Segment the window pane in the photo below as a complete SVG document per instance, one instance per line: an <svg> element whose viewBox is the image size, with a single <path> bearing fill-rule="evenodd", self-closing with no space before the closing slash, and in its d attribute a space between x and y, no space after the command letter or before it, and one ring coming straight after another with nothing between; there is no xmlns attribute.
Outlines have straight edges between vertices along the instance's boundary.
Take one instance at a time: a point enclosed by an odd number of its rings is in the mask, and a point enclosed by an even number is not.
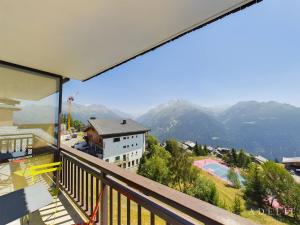
<svg viewBox="0 0 300 225"><path fill-rule="evenodd" d="M53 153L57 150L58 130L59 79L14 68L0 65L0 167L0 186L5 186L0 191L0 195L31 185L34 180L38 181L40 179L30 179L29 174L29 168L34 165L53 162Z"/></svg>

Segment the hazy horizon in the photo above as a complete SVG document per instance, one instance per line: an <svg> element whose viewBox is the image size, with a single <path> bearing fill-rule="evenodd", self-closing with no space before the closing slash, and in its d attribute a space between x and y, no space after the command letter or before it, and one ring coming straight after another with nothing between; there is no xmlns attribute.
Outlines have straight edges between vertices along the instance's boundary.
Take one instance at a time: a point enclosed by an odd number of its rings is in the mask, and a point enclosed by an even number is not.
<svg viewBox="0 0 300 225"><path fill-rule="evenodd" d="M266 103L275 102L281 104L286 104L290 105L294 107L300 108L300 106L298 106L291 104L283 102L275 101L276 100L263 101L251 100L239 101L232 104L224 105L213 105L207 106L209 105L200 104L184 99L171 99L165 102L159 103L150 107L144 111L138 112L133 112L125 111L121 109L117 108L112 108L106 105L102 104L92 103L94 104L86 104L74 103L74 104L87 107L90 106L96 105L97 106L103 106L113 111L118 111L121 113L123 113L136 117L140 116L150 111L151 110L168 105L179 103L185 103L190 104L196 107L207 109L213 111L220 111L220 112L229 108L239 103L246 102L251 102ZM66 100L64 103L67 104Z"/></svg>

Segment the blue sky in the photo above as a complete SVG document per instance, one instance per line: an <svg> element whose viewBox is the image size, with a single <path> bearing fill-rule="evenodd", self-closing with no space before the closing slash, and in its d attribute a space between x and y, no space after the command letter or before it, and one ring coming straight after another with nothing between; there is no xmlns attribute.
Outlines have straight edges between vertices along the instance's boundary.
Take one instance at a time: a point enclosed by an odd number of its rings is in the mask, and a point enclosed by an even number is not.
<svg viewBox="0 0 300 225"><path fill-rule="evenodd" d="M300 0L265 0L264 1L240 12L236 13L176 40L158 49L133 60L87 82L71 81L64 85L64 101L70 95L78 92L75 102L81 104L100 104L123 111L131 113L141 113L159 104L175 99L184 99L205 106L231 105L239 101L253 100L264 101L274 100L300 106Z"/></svg>

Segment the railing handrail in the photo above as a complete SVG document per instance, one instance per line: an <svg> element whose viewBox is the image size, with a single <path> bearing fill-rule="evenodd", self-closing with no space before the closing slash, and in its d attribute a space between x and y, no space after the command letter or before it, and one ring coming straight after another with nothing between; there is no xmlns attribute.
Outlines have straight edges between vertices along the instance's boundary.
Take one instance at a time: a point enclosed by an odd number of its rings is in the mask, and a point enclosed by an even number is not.
<svg viewBox="0 0 300 225"><path fill-rule="evenodd" d="M246 225L254 225L255 223L218 207L173 189L161 184L139 175L121 168L117 166L104 161L86 153L79 151L67 146L63 145L61 147L61 151L65 152L86 163L98 169L104 173L113 177L125 183L129 186L147 195L151 196L168 205L206 224L239 225L237 224Z"/></svg>

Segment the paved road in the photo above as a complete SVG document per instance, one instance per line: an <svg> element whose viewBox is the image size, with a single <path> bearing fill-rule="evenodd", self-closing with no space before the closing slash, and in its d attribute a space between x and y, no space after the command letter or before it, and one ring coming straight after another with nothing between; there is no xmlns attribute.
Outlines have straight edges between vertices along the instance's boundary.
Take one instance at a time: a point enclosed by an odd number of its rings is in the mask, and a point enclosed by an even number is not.
<svg viewBox="0 0 300 225"><path fill-rule="evenodd" d="M77 143L78 141L79 143L79 139L77 138L73 138L67 141L64 139L67 137L63 136L61 138L61 143L64 145L66 145L70 147Z"/></svg>

